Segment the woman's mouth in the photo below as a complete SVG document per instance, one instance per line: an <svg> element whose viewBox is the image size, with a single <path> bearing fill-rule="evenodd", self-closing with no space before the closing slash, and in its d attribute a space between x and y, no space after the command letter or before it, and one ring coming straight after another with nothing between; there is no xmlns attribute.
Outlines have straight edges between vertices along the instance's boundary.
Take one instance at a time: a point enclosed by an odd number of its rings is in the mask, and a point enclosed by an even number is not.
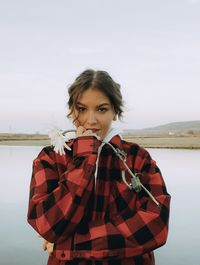
<svg viewBox="0 0 200 265"><path fill-rule="evenodd" d="M93 128L89 128L86 130L90 130L94 133L96 133L100 131L100 129Z"/></svg>

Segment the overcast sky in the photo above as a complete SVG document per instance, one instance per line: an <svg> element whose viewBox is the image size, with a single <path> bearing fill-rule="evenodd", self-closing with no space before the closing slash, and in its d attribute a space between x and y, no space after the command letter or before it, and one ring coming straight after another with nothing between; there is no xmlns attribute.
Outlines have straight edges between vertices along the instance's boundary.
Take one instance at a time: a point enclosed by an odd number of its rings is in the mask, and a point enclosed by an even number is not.
<svg viewBox="0 0 200 265"><path fill-rule="evenodd" d="M77 75L87 68L102 69L108 71L115 80L121 84L122 92L126 105L123 124L118 124L124 128L144 128L177 121L200 120L200 0L103 0L99 1L91 0L56 0L38 0L30 1L0 0L0 37L0 132L45 132L49 127L56 125L66 130L70 125L66 117L67 88Z"/></svg>

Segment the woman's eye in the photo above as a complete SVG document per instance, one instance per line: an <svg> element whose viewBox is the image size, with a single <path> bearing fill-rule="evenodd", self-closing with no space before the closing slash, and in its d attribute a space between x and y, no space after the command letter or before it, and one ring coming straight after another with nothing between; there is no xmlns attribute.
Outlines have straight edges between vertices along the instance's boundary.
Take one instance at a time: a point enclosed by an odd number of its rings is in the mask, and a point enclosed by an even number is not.
<svg viewBox="0 0 200 265"><path fill-rule="evenodd" d="M98 111L101 112L106 112L107 110L107 108L99 108Z"/></svg>
<svg viewBox="0 0 200 265"><path fill-rule="evenodd" d="M77 107L77 108L79 112L82 112L86 109L82 107L81 107Z"/></svg>

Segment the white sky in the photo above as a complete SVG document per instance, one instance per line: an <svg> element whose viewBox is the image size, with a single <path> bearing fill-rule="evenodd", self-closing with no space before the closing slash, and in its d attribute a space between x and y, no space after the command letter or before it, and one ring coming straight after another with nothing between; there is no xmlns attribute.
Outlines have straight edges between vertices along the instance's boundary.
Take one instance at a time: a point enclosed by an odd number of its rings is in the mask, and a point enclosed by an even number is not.
<svg viewBox="0 0 200 265"><path fill-rule="evenodd" d="M200 0L103 0L99 1L91 0L62 0L58 1L48 0L28 0L8 0L0 2L0 127L0 132L40 132L45 133L48 128L55 125L65 129L70 126L66 117L67 87L79 73L88 68L107 70L115 80L121 84L126 106L122 128L141 128L154 126L175 121L200 120Z"/></svg>

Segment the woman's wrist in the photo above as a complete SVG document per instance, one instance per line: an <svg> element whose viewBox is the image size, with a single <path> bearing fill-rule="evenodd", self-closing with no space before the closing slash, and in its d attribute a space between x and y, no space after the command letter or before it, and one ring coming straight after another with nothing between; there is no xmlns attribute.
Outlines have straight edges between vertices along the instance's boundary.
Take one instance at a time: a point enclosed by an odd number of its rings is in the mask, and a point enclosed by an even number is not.
<svg viewBox="0 0 200 265"><path fill-rule="evenodd" d="M77 137L74 141L73 148L73 157L75 158L80 156L84 156L88 154L97 154L98 152L99 146L101 145L101 141L99 140L94 136L79 136L81 137Z"/></svg>

